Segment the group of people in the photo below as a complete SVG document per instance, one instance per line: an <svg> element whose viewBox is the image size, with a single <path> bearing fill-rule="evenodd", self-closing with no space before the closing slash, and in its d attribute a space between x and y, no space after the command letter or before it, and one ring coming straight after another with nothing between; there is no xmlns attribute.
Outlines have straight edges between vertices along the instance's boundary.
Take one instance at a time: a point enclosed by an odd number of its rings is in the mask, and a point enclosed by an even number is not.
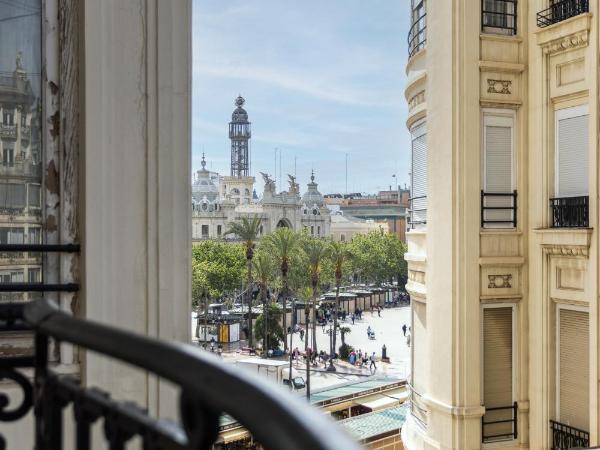
<svg viewBox="0 0 600 450"><path fill-rule="evenodd" d="M369 356L367 352L363 353L359 348L358 353L353 349L349 356L349 361L352 366L365 367L369 364L369 370L377 370L376 363L376 353L374 352Z"/></svg>
<svg viewBox="0 0 600 450"><path fill-rule="evenodd" d="M403 324L402 328L404 336L406 339L407 346L410 347L411 339L411 327L406 325L407 324Z"/></svg>

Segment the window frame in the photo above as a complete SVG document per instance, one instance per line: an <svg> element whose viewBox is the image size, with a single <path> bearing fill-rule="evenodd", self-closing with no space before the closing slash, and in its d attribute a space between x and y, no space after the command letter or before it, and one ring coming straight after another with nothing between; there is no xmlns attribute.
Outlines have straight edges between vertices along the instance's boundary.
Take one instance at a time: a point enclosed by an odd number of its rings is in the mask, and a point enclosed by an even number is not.
<svg viewBox="0 0 600 450"><path fill-rule="evenodd" d="M558 198L568 197L589 196L590 194L590 179L589 175L590 165L590 138L589 140L590 122L589 105L587 102L582 104L574 106L557 109L554 112L554 166L554 182L553 197ZM559 122L562 120L579 117L587 116L588 131L587 166L587 193L567 196L560 195L559 190L560 181L559 172Z"/></svg>

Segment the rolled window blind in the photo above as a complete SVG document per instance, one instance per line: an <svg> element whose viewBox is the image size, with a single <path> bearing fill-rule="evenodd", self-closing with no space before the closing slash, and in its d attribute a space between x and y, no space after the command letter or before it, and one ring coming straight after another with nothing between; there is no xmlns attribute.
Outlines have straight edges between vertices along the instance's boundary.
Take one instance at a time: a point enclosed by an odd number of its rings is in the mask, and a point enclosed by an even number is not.
<svg viewBox="0 0 600 450"><path fill-rule="evenodd" d="M513 403L513 377L512 350L513 346L512 325L512 308L508 307L485 308L483 314L483 356L484 360L483 379L483 400L485 408L510 407ZM510 438L514 425L510 422L486 425L484 432L486 436L497 435L505 435ZM512 420L513 411L509 409L486 411L485 422L505 420Z"/></svg>
<svg viewBox="0 0 600 450"><path fill-rule="evenodd" d="M559 402L559 421L568 425L584 430L589 431L589 317L587 312L564 309L559 309L559 384L558 388Z"/></svg>
<svg viewBox="0 0 600 450"><path fill-rule="evenodd" d="M486 125L485 130L485 184L484 191L488 193L512 193L512 128L507 126L494 126ZM488 221L512 221L514 212L510 209L501 209L499 210L485 210L485 219ZM486 196L484 206L510 208L513 202L513 198L508 196Z"/></svg>
<svg viewBox="0 0 600 450"><path fill-rule="evenodd" d="M571 117L558 120L557 129L557 167L557 197L583 196L588 195L588 114L575 117Z"/></svg>
<svg viewBox="0 0 600 450"><path fill-rule="evenodd" d="M413 221L422 222L426 221L427 199L427 153L425 125L421 125L412 130L412 196L411 208L413 212Z"/></svg>

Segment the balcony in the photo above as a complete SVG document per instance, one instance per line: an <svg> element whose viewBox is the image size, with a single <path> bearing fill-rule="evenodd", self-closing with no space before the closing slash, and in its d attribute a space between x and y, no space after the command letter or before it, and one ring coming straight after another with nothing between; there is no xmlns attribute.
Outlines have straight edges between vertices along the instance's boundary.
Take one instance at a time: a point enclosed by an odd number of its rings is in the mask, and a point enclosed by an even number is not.
<svg viewBox="0 0 600 450"><path fill-rule="evenodd" d="M552 435L551 446L552 444L551 450L567 450L577 448L589 448L589 432L575 428L565 424L551 420L550 421L550 426Z"/></svg>
<svg viewBox="0 0 600 450"><path fill-rule="evenodd" d="M339 449L359 450L360 446L323 416L322 412L314 409L301 399L275 388L266 381L240 373L213 356L186 346L152 339L108 326L72 317L47 300L39 300L29 303L12 303L0 305L0 332L28 331L33 334L35 344L32 355L1 357L2 377L15 383L23 393L18 405L6 404L9 400L0 393L0 421L20 421L33 409L35 449L66 449L63 434L66 408L73 405L74 441L78 450L91 449L91 430L95 423L103 422L104 438L112 449L124 449L131 440L138 439L142 448L184 450L210 449L218 436L220 415L226 413L237 419L265 448L334 450ZM180 388L180 424L151 418L145 410L133 403L113 400L107 392L82 386L78 380L56 373L49 361L49 340L65 342L130 364L170 381ZM0 448L12 448L10 442L0 435ZM33 382L18 369L34 370Z"/></svg>
<svg viewBox="0 0 600 450"><path fill-rule="evenodd" d="M412 25L409 31L408 36L408 48L409 58L411 57L421 50L425 48L426 42L426 23L427 25L426 17L426 13L422 13Z"/></svg>
<svg viewBox="0 0 600 450"><path fill-rule="evenodd" d="M589 12L589 0L566 0L552 1L550 7L537 13L537 26L541 28L555 24L581 14Z"/></svg>
<svg viewBox="0 0 600 450"><path fill-rule="evenodd" d="M517 402L510 406L485 408L485 414L481 419L481 427L482 443L488 443L508 440L517 439L518 435L518 411Z"/></svg>
<svg viewBox="0 0 600 450"><path fill-rule="evenodd" d="M409 198L409 215L409 225L411 229L418 227L424 227L427 223L426 219L427 215L427 197L426 195Z"/></svg>
<svg viewBox="0 0 600 450"><path fill-rule="evenodd" d="M0 138L9 138L16 139L17 135L17 129L16 125L12 125L0 124Z"/></svg>
<svg viewBox="0 0 600 450"><path fill-rule="evenodd" d="M517 190L510 193L495 193L485 192L481 190L481 228L498 228L507 227L516 228L517 224Z"/></svg>
<svg viewBox="0 0 600 450"><path fill-rule="evenodd" d="M550 204L553 228L587 228L589 225L589 196L579 196L577 197L550 198Z"/></svg>
<svg viewBox="0 0 600 450"><path fill-rule="evenodd" d="M493 10L489 10L485 9L489 3L482 0L482 31L487 32L498 32L504 34L516 35L517 31L517 0L495 0Z"/></svg>

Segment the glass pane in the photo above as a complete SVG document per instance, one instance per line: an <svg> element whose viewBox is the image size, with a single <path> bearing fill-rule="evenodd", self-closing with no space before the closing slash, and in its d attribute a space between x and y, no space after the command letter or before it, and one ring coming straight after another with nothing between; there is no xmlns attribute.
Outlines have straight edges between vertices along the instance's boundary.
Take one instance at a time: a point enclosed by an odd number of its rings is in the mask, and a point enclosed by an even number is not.
<svg viewBox="0 0 600 450"><path fill-rule="evenodd" d="M0 232L0 244L22 244L32 240L40 241L41 217L41 146L41 73L42 69L41 26L41 0L12 0L3 2L0 6ZM0 283L21 282L41 279L41 258L39 254L20 252L0 252ZM0 296L0 300L29 300L29 294L17 293L5 293Z"/></svg>

